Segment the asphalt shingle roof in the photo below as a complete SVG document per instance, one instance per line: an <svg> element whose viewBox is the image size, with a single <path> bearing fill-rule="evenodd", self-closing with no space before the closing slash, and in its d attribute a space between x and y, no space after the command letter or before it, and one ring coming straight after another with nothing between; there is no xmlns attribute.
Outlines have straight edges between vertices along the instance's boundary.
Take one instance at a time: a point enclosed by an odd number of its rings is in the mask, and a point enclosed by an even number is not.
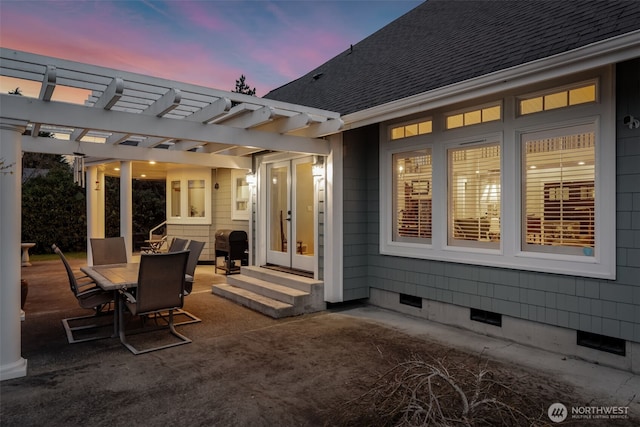
<svg viewBox="0 0 640 427"><path fill-rule="evenodd" d="M409 12L302 77L268 93L265 97L329 110L347 114L476 77L557 54L640 29L640 1L559 0L487 1L428 0Z"/></svg>

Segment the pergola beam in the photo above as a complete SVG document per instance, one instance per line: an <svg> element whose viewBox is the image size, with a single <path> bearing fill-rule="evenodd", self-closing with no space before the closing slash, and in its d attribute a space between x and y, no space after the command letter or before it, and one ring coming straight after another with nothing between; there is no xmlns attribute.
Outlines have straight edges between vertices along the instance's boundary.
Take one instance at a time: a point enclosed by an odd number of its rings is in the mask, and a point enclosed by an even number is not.
<svg viewBox="0 0 640 427"><path fill-rule="evenodd" d="M72 128L92 129L97 131L126 133L137 135L183 140L191 140L203 143L220 143L232 145L248 145L268 150L297 152L314 154L329 155L330 149L327 140L251 130L216 124L202 124L180 119L162 118L140 114L110 110L109 111L53 101L47 102L24 97L0 94L0 102L3 106L2 115L8 118L20 119L39 123Z"/></svg>
<svg viewBox="0 0 640 427"><path fill-rule="evenodd" d="M63 155L71 155L75 152L81 152L87 156L106 159L113 159L137 161L145 161L154 160L160 162L189 164L209 167L244 168L251 168L251 159L245 157L227 156L204 153L196 153L188 151L177 152L172 150L160 149L153 149L141 147L124 145L113 145L98 143L83 142L79 147L77 142L56 140L52 138L34 138L22 136L23 151Z"/></svg>

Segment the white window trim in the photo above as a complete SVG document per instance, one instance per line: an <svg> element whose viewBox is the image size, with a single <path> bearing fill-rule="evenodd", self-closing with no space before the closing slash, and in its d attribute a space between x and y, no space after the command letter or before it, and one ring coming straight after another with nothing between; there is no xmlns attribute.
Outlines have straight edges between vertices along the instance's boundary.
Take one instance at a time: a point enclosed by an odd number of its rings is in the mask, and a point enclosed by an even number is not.
<svg viewBox="0 0 640 427"><path fill-rule="evenodd" d="M387 140L387 126L381 126L380 131L380 254L506 268L528 271L535 271L585 277L616 279L616 187L616 157L615 110L612 68L603 69L599 84L598 103L576 105L566 109L515 117L516 96L507 96L502 104L501 163L502 194L501 215L501 240L499 249L485 249L447 246L447 170L446 149L452 144L495 137L495 133L480 136L482 129L495 129L496 122L490 122L470 127L469 132L477 132L475 138L451 140L447 131L436 130L432 133L410 141ZM595 122L596 128L596 201L595 232L596 251L594 256L565 255L523 251L521 247L522 229L521 212L520 135L525 132L576 125ZM432 214L433 232L431 244L393 241L392 189L392 154L419 148L432 147L433 171L433 210Z"/></svg>
<svg viewBox="0 0 640 427"><path fill-rule="evenodd" d="M239 201L237 191L237 179L245 178L248 170L240 169L231 169L231 190L232 194L231 209L231 220L249 220L250 216L250 195L246 202L247 204L245 209L241 210L237 209L237 202Z"/></svg>
<svg viewBox="0 0 640 427"><path fill-rule="evenodd" d="M211 186L212 179L211 176L211 169L207 168L190 168L188 169L178 169L172 170L167 174L166 183L167 181L166 189L167 193L166 198L167 224L174 225L182 225L191 224L206 225L211 224L212 207ZM205 215L202 217L188 217L188 180L204 180L205 184L205 198L204 202L205 206ZM171 216L171 181L181 181L181 217Z"/></svg>

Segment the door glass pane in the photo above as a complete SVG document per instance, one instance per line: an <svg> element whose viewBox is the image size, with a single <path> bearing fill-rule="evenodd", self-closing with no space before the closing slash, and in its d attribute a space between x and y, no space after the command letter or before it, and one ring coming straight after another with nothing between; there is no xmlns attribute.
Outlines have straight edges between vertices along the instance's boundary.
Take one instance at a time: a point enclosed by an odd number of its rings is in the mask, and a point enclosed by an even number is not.
<svg viewBox="0 0 640 427"><path fill-rule="evenodd" d="M171 205L170 210L172 217L181 217L181 194L180 181L171 181L171 194L170 201Z"/></svg>
<svg viewBox="0 0 640 427"><path fill-rule="evenodd" d="M287 217L289 219L287 193L287 167L271 167L268 180L271 187L270 196L270 240L269 247L271 251L287 252L287 230L288 224Z"/></svg>
<svg viewBox="0 0 640 427"><path fill-rule="evenodd" d="M205 180L188 180L188 195L189 217L205 217Z"/></svg>
<svg viewBox="0 0 640 427"><path fill-rule="evenodd" d="M296 217L296 254L313 255L314 251L314 224L313 222L314 216L313 206L314 200L312 166L311 161L306 163L296 164L295 171L296 199L295 213Z"/></svg>

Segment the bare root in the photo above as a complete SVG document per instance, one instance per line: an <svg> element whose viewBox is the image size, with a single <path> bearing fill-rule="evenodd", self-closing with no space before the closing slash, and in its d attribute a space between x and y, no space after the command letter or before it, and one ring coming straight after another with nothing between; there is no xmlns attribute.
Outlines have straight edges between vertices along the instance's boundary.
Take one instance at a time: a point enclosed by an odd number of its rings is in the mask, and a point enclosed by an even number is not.
<svg viewBox="0 0 640 427"><path fill-rule="evenodd" d="M345 405L341 415L341 425L357 425L375 421L375 425L402 426L528 426L546 424L542 417L542 408L537 408L528 402L526 396L519 395L506 380L501 381L488 367L488 363L481 361L472 370L465 363L450 364L444 359L427 362L414 356L412 359L398 363L380 377L376 383L363 395ZM353 411L358 406L361 411Z"/></svg>

